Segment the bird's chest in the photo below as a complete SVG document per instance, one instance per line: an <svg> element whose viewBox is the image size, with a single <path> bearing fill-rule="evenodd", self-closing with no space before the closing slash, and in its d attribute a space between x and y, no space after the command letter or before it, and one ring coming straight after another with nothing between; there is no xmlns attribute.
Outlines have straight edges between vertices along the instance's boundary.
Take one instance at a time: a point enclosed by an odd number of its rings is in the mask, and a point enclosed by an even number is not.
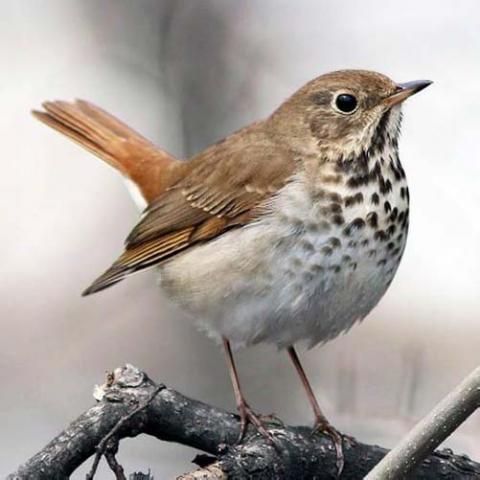
<svg viewBox="0 0 480 480"><path fill-rule="evenodd" d="M367 184L363 188L349 189L342 185L334 191L324 189L316 193L309 192L301 183L289 185L279 202L279 208L270 221L279 234L274 250L278 256L284 255L285 260L279 263L284 271L285 277L295 279L301 277L303 281L335 278L339 274L343 273L342 277L353 278L352 272L367 267L380 272L387 272L400 258L405 244L408 227L408 191L405 181L399 181L381 192L377 183ZM365 274L362 270L357 274Z"/></svg>
<svg viewBox="0 0 480 480"><path fill-rule="evenodd" d="M403 174L386 169L371 176L370 180L355 178L340 183L313 188L300 180L289 185L277 200L277 213L271 221L279 233L279 239L268 261L271 278L282 279L280 284L276 283L276 295L283 299L285 310L303 314L304 327L309 331L305 333L306 338L331 339L355 321L364 317L375 306L390 284L400 261L405 245L408 228L408 190Z"/></svg>

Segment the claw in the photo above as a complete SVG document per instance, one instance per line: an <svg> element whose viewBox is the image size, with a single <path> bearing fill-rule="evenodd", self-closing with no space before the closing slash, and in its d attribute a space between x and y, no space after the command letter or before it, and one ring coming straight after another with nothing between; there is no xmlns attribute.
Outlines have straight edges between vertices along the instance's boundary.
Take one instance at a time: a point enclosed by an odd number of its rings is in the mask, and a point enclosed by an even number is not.
<svg viewBox="0 0 480 480"><path fill-rule="evenodd" d="M253 425L260 434L265 438L275 447L275 440L271 433L267 430L261 419L261 417L256 414L246 402L242 402L238 407L238 411L240 416L240 433L238 438L237 443L241 443L245 436L247 429L249 423Z"/></svg>
<svg viewBox="0 0 480 480"><path fill-rule="evenodd" d="M336 451L336 464L338 472L337 473L337 478L341 476L344 466L343 439L339 432L329 423L322 418L316 420L314 427L312 431L312 435L319 432L324 433L331 437Z"/></svg>

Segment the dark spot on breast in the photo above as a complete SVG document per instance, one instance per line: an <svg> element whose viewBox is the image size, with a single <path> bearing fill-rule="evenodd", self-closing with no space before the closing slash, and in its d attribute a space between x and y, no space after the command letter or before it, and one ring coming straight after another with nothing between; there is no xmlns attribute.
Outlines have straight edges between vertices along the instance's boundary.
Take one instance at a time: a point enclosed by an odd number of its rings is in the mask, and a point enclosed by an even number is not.
<svg viewBox="0 0 480 480"><path fill-rule="evenodd" d="M391 225L386 229L386 233L388 236L389 237L393 236L394 232L395 234L396 227L395 225Z"/></svg>
<svg viewBox="0 0 480 480"><path fill-rule="evenodd" d="M389 250L392 250L395 246L394 242L389 242L386 247L388 251Z"/></svg>
<svg viewBox="0 0 480 480"><path fill-rule="evenodd" d="M406 194L407 202L409 202L410 198L409 190L407 186L406 189Z"/></svg>
<svg viewBox="0 0 480 480"><path fill-rule="evenodd" d="M357 269L357 264L356 262L352 262L350 265L350 267L353 271Z"/></svg>
<svg viewBox="0 0 480 480"><path fill-rule="evenodd" d="M315 264L311 266L310 269L314 274L319 274L323 272L324 271L324 267L320 265L316 264Z"/></svg>
<svg viewBox="0 0 480 480"><path fill-rule="evenodd" d="M384 195L388 194L392 189L392 184L390 180L388 179L386 180L382 177L380 177L379 180L379 186L380 192Z"/></svg>
<svg viewBox="0 0 480 480"><path fill-rule="evenodd" d="M308 252L312 252L314 251L314 247L312 243L309 241L305 239L303 239L300 244L304 251Z"/></svg>
<svg viewBox="0 0 480 480"><path fill-rule="evenodd" d="M401 251L401 248L398 248L398 247L391 252L392 257L396 257Z"/></svg>
<svg viewBox="0 0 480 480"><path fill-rule="evenodd" d="M363 229L365 226L366 225L364 220L362 218L358 217L352 221L351 224L353 226L357 229Z"/></svg>
<svg viewBox="0 0 480 480"><path fill-rule="evenodd" d="M369 250L368 255L371 259L372 258L376 256L376 251L375 249L370 249L372 250Z"/></svg>
<svg viewBox="0 0 480 480"><path fill-rule="evenodd" d="M384 230L378 230L374 235L374 239L380 241L386 241L388 237L388 236Z"/></svg>
<svg viewBox="0 0 480 480"><path fill-rule="evenodd" d="M321 248L321 252L326 256L331 256L333 252L333 249L329 246L324 246Z"/></svg>
<svg viewBox="0 0 480 480"><path fill-rule="evenodd" d="M380 201L380 199L378 193L373 193L371 196L371 203L375 205L378 205Z"/></svg>
<svg viewBox="0 0 480 480"><path fill-rule="evenodd" d="M402 230L403 229L406 229L408 225L409 221L409 212L408 208L405 212L405 216L401 225Z"/></svg>
<svg viewBox="0 0 480 480"><path fill-rule="evenodd" d="M370 212L366 217L368 225L373 228L377 228L378 226L378 214L375 212Z"/></svg>
<svg viewBox="0 0 480 480"><path fill-rule="evenodd" d="M395 179L397 182L401 180L402 179L402 175L401 172L394 163L393 159L391 159L389 165L391 171L393 172Z"/></svg>
<svg viewBox="0 0 480 480"><path fill-rule="evenodd" d="M330 192L329 191L328 196L331 202L337 203L340 204L342 203L342 198L340 194L334 192Z"/></svg>
<svg viewBox="0 0 480 480"><path fill-rule="evenodd" d="M396 219L398 214L398 208L396 207L394 207L390 215L389 220L391 222L395 222Z"/></svg>
<svg viewBox="0 0 480 480"><path fill-rule="evenodd" d="M356 249L358 245L358 242L353 240L351 240L349 241L347 246L352 249Z"/></svg>
<svg viewBox="0 0 480 480"><path fill-rule="evenodd" d="M329 209L331 213L335 214L342 213L342 206L338 203L333 203L329 205Z"/></svg>
<svg viewBox="0 0 480 480"><path fill-rule="evenodd" d="M382 266L386 265L387 261L387 259L382 259L377 262L377 266Z"/></svg>
<svg viewBox="0 0 480 480"><path fill-rule="evenodd" d="M392 207L391 206L390 202L388 201L387 200L384 204L384 209L386 214L387 213L391 212Z"/></svg>
<svg viewBox="0 0 480 480"><path fill-rule="evenodd" d="M380 162L377 161L375 164L374 168L369 172L369 180L374 181L381 176L382 171L381 167Z"/></svg>
<svg viewBox="0 0 480 480"><path fill-rule="evenodd" d="M330 244L333 249L342 247L341 246L341 242L339 238L335 237L330 237L327 242Z"/></svg>
<svg viewBox="0 0 480 480"><path fill-rule="evenodd" d="M364 239L365 240L362 240L361 244L364 248L365 247L369 245L369 239Z"/></svg>
<svg viewBox="0 0 480 480"><path fill-rule="evenodd" d="M403 211L401 211L398 216L397 219L397 223L401 224L403 222L405 214Z"/></svg>
<svg viewBox="0 0 480 480"><path fill-rule="evenodd" d="M361 218L360 217L356 218L352 221L344 228L343 233L345 236L349 236L356 230L360 230L364 228L366 224L365 225L365 221Z"/></svg>
<svg viewBox="0 0 480 480"><path fill-rule="evenodd" d="M350 207L358 203L359 204L363 202L363 194L360 192L359 192L354 195L345 197L344 202L345 200L345 205L346 207Z"/></svg>
<svg viewBox="0 0 480 480"><path fill-rule="evenodd" d="M358 175L350 177L347 181L347 186L350 188L354 189L368 184L369 182L369 175L367 174L361 174L363 175Z"/></svg>
<svg viewBox="0 0 480 480"><path fill-rule="evenodd" d="M352 259L353 258L349 255L343 255L342 258L342 262L345 263L350 263Z"/></svg>
<svg viewBox="0 0 480 480"><path fill-rule="evenodd" d="M342 270L341 269L340 265L333 265L329 267L329 270L335 272L333 273L338 273Z"/></svg>
<svg viewBox="0 0 480 480"><path fill-rule="evenodd" d="M332 222L336 225L340 226L344 224L345 222L345 220L343 216L339 214L335 214L331 219Z"/></svg>
<svg viewBox="0 0 480 480"><path fill-rule="evenodd" d="M406 195L406 191L405 187L401 187L400 190L400 195L402 199L405 199Z"/></svg>

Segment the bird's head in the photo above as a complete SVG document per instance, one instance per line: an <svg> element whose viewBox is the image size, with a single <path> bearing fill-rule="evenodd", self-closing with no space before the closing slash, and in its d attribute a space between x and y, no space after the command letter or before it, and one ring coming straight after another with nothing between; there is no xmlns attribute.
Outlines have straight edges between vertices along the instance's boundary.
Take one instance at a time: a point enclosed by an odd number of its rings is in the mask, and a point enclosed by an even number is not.
<svg viewBox="0 0 480 480"><path fill-rule="evenodd" d="M379 133L386 139L396 143L401 121L401 103L409 97L430 85L432 81L422 80L398 84L382 74L360 70L343 70L322 75L309 82L283 103L277 111L273 113L269 120L273 127L271 131L291 144L294 149L307 153L320 154L326 161L333 160L355 158L363 152L369 152L375 145Z"/></svg>

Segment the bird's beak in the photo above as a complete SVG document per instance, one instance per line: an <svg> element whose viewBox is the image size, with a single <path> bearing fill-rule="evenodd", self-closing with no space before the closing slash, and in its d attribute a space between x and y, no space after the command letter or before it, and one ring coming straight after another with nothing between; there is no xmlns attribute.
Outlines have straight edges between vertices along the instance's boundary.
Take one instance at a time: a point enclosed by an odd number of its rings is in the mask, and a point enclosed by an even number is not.
<svg viewBox="0 0 480 480"><path fill-rule="evenodd" d="M387 97L383 100L383 104L388 107L391 107L402 102L409 97L415 94L424 89L433 83L432 81L428 80L417 80L414 81L403 83L397 85L397 89L394 93Z"/></svg>

